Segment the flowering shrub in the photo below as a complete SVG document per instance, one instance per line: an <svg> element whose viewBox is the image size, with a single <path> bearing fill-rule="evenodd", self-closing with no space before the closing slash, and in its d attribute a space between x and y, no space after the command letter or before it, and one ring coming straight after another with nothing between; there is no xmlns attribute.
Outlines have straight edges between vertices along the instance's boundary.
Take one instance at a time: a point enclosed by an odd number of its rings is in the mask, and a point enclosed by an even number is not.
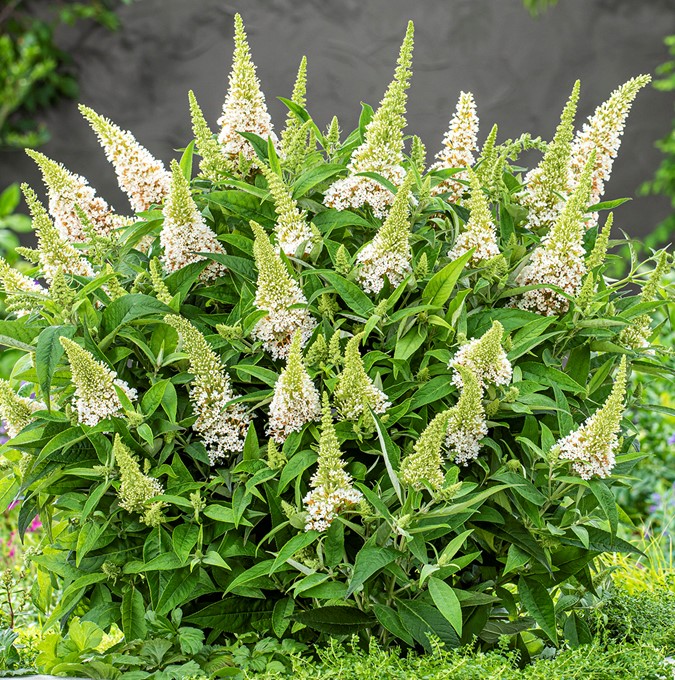
<svg viewBox="0 0 675 680"><path fill-rule="evenodd" d="M37 250L21 250L36 266L30 277L5 270L0 274L14 318L0 322L2 342L25 352L0 390L0 411L13 438L1 450L7 461L0 484L2 503L21 497L20 534L39 513L47 537L33 558L45 587L55 580L63 591L47 622L95 621L103 630L118 624L128 642L146 637L146 610L204 631L207 645L249 632L312 643L320 635L364 635L430 650L429 633L453 647L477 637L488 647L505 634L519 647L528 629L551 643L582 641L587 631L574 609L591 583L594 560L602 552L632 550L616 533L620 515L612 493L639 459L630 422L623 418L630 371L661 371L650 313L664 303L656 281L671 264L666 253L657 254L656 274L613 281L603 277L612 214L599 230L597 215L621 202L599 203L631 102L648 78L636 78L617 90L575 137L576 85L551 144L527 136L498 143L496 125L478 149L476 108L471 95L463 94L434 166L426 172L425 145L415 136L406 152L405 115L413 46L413 24L406 33L393 81L376 111L364 104L358 129L344 137L335 118L323 133L306 110L306 61L301 64L284 131L275 136L241 21L237 16L233 68L218 135L212 133L192 92L189 97L195 139L167 169L119 127L83 106L137 214L122 218L79 176L34 151L48 189L50 215L33 190L24 187L38 241ZM543 162L523 179L513 165L520 151L542 149Z"/></svg>

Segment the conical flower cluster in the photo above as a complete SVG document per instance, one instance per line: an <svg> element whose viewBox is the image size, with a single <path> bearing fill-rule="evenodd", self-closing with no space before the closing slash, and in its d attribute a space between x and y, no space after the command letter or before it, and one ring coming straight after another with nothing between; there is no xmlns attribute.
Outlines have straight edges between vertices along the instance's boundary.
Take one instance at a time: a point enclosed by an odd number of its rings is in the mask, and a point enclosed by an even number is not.
<svg viewBox="0 0 675 680"><path fill-rule="evenodd" d="M164 252L162 260L165 268L169 273L177 271L187 265L205 259L197 253L225 253L224 249L204 220L191 196L189 182L184 176L176 160L171 163L172 175L171 189L163 209L164 223L160 236L160 242ZM203 281L210 281L222 275L226 270L225 266L212 260L202 273L201 277Z"/></svg>
<svg viewBox="0 0 675 680"><path fill-rule="evenodd" d="M499 255L500 251L498 246L496 229L487 199L477 175L471 168L467 168L466 175L470 182L471 193L466 205L470 214L464 230L459 236L448 256L452 260L456 259L470 250L475 249L470 261L471 265L476 266Z"/></svg>
<svg viewBox="0 0 675 680"><path fill-rule="evenodd" d="M156 479L144 474L141 470L138 462L130 450L121 440L120 436L116 433L113 445L113 453L116 464L120 472L120 485L118 491L118 500L121 507L129 512L142 513L147 512L149 502L155 497L164 493L163 485Z"/></svg>
<svg viewBox="0 0 675 680"><path fill-rule="evenodd" d="M18 270L11 266L4 258L0 257L0 284L7 297L7 302L12 303L12 298L26 296L39 296L44 296L47 292L37 281L23 274ZM17 316L23 316L29 313L31 309L15 309Z"/></svg>
<svg viewBox="0 0 675 680"><path fill-rule="evenodd" d="M197 151L201 158L199 168L201 175L214 182L222 181L231 175L234 169L234 163L225 156L223 147L215 138L191 89L188 94L193 134L196 142Z"/></svg>
<svg viewBox="0 0 675 680"><path fill-rule="evenodd" d="M326 531L342 510L349 506L360 503L364 495L353 487L351 476L344 469L345 465L334 426L328 396L324 393L323 398L322 423L318 457L318 467L310 481L311 490L303 500L308 514L305 530Z"/></svg>
<svg viewBox="0 0 675 680"><path fill-rule="evenodd" d="M548 147L540 164L526 174L525 181L526 188L520 198L521 204L529 210L528 219L528 227L533 230L548 229L553 227L571 190L572 182L570 166L572 143L574 135L574 122L580 91L580 82L576 81L569 99L563 111L554 138Z"/></svg>
<svg viewBox="0 0 675 680"><path fill-rule="evenodd" d="M140 212L147 210L154 204L161 204L170 191L171 175L165 168L162 162L154 158L146 148L139 144L132 133L123 129L86 106L80 105L79 110L87 120L98 137L108 160L114 167L120 188L128 195L133 211Z"/></svg>
<svg viewBox="0 0 675 680"><path fill-rule="evenodd" d="M580 182L584 168L593 152L595 153L595 159L591 182L589 205L598 203L604 194L605 184L610 178L614 159L617 155L620 145L625 123L633 102L639 91L651 81L650 75L642 75L631 79L613 92L608 100L599 106L577 134L573 143L571 167L575 182ZM593 213L586 227L593 227L597 222L597 213Z"/></svg>
<svg viewBox="0 0 675 680"><path fill-rule="evenodd" d="M574 192L565 205L559 219L532 254L529 264L522 270L517 278L517 284L521 286L540 285L545 284L557 286L570 296L576 297L579 293L586 270L583 237L585 229L585 212L588 205L594 159L593 153ZM521 309L530 310L549 316L565 313L569 307L569 301L565 296L550 288L541 288L526 291L517 303Z"/></svg>
<svg viewBox="0 0 675 680"><path fill-rule="evenodd" d="M297 171L306 157L308 133L304 123L290 110L286 122L286 128L281 132L280 153L284 161L284 166L293 172ZM291 99L297 105L304 108L306 104L307 70L307 59L304 55L300 63Z"/></svg>
<svg viewBox="0 0 675 680"><path fill-rule="evenodd" d="M166 323L176 329L179 335L183 351L187 354L194 379L190 387L190 399L197 417L192 427L200 436L206 448L211 466L229 458L234 454L242 450L249 425L250 419L243 406L236 404L228 404L237 396L232 389L229 377L222 362L201 333L188 320L176 315L169 315L164 318Z"/></svg>
<svg viewBox="0 0 675 680"><path fill-rule="evenodd" d="M412 253L409 241L411 230L409 215L410 190L414 174L409 173L398 191L392 207L383 224L372 241L359 252L357 260L361 265L358 276L359 283L366 293L378 294L383 287L386 277L392 286L398 286L411 271Z"/></svg>
<svg viewBox="0 0 675 680"><path fill-rule="evenodd" d="M376 112L366 128L364 141L354 152L348 167L348 176L333 183L324 196L325 205L341 210L369 205L376 217L383 218L394 199L393 193L373 178L358 175L364 172L377 173L398 187L404 181L405 171L402 166L403 160L403 130L406 123L405 119L408 90L411 74L414 28L411 21L407 29L405 38L401 47L394 79L388 88Z"/></svg>
<svg viewBox="0 0 675 680"><path fill-rule="evenodd" d="M363 417L365 426L370 427L372 419L370 409L378 415L384 413L390 405L386 394L374 385L371 379L366 372L359 350L361 335L356 335L349 340L346 347L343 369L338 378L334 393L335 404L342 419L356 421Z"/></svg>
<svg viewBox="0 0 675 680"><path fill-rule="evenodd" d="M0 417L3 421L5 430L10 439L16 437L19 433L22 430L33 421L35 412L46 408L44 404L36 400L20 396L16 394L12 387L10 382L6 380L0 380Z"/></svg>
<svg viewBox="0 0 675 680"><path fill-rule="evenodd" d="M275 226L275 233L279 247L287 256L294 256L303 244L305 254L310 252L315 240L310 226L306 221L304 212L299 209L297 203L293 198L291 193L277 173L267 166L263 166L262 171L268 183L269 190L274 200L277 222Z"/></svg>
<svg viewBox="0 0 675 680"><path fill-rule="evenodd" d="M502 345L504 329L500 321L493 321L491 328L478 338L473 339L461 347L449 364L449 368L454 368L453 383L459 387L463 384L463 374L459 367L467 368L475 377L481 387L485 388L491 384L503 386L510 384L512 377L512 366Z"/></svg>
<svg viewBox="0 0 675 680"><path fill-rule="evenodd" d="M46 282L51 283L59 270L70 275L85 276L93 276L94 272L92 267L66 239L61 236L34 192L24 183L21 188L33 219L33 226L38 242L38 248L37 253L40 266Z"/></svg>
<svg viewBox="0 0 675 680"><path fill-rule="evenodd" d="M253 337L263 343L263 347L276 359L287 357L292 337L299 331L302 347L306 344L316 324L307 309L296 305L306 305L307 301L298 283L291 277L287 268L274 248L262 227L254 222L250 222L255 238L253 249L256 264L258 271L257 288L254 303L258 309L269 313L258 321L252 332Z"/></svg>
<svg viewBox="0 0 675 680"><path fill-rule="evenodd" d="M302 341L300 332L295 332L291 343L286 367L282 371L275 384L273 398L270 405L269 420L267 432L277 443L283 443L291 432L300 431L304 425L312 421L318 420L321 414L320 396L309 375L303 361L301 345Z"/></svg>
<svg viewBox="0 0 675 680"><path fill-rule="evenodd" d="M589 480L595 475L601 478L609 477L615 464L615 455L619 444L618 435L623 412L626 389L626 360L623 356L610 394L602 407L586 420L579 428L557 442L551 452L554 457L571 461L573 470L583 479Z"/></svg>
<svg viewBox="0 0 675 680"><path fill-rule="evenodd" d="M475 154L478 150L477 137L479 126L479 121L476 111L476 104L472 93L461 92L456 108L443 141L443 147L436 155L437 161L431 166L430 170L440 170L472 167L475 162ZM468 180L467 171L462 171L443 180L432 189L433 194L449 193L449 202L458 203L467 187L459 180Z"/></svg>
<svg viewBox="0 0 675 680"><path fill-rule="evenodd" d="M457 366L462 380L462 386L458 402L450 411L447 429L446 446L454 457L454 463L468 465L469 461L476 459L480 451L480 442L488 433L485 411L482 402L482 388L476 375L470 370L462 366Z"/></svg>
<svg viewBox="0 0 675 680"><path fill-rule="evenodd" d="M116 373L101 362L97 361L91 353L70 339L61 336L60 341L66 353L71 370L72 380L75 387L75 405L79 422L86 425L93 426L110 417L121 415L124 410L116 389L122 390L130 401L135 400L137 395L135 389L129 387L127 383L117 377Z"/></svg>
<svg viewBox="0 0 675 680"><path fill-rule="evenodd" d="M432 489L437 490L441 488L444 482L444 475L442 466L443 460L442 452L446 441L451 410L446 410L436 415L420 436L414 445L413 453L409 455L402 461L399 475L402 482L409 486L419 488L426 482Z"/></svg>
<svg viewBox="0 0 675 680"><path fill-rule="evenodd" d="M70 172L61 164L48 158L43 154L31 149L26 149L26 153L36 162L42 173L44 182L48 190L49 204L49 211L61 237L68 241L83 242L88 239L83 222L74 206L78 206L82 210L97 233L106 236L110 235L114 229L122 225L126 219L115 216L110 207L104 199L96 195L95 189L89 185L85 178Z"/></svg>
<svg viewBox="0 0 675 680"><path fill-rule="evenodd" d="M255 163L258 159L249 141L239 134L239 132L249 132L254 133L266 139L271 137L276 143L276 136L272 130L272 122L265 103L265 98L256 74L256 68L251 58L249 46L241 15L235 14L235 47L231 72L229 78L229 88L223 105L222 114L218 121L221 128L218 139L222 146L226 157L237 163L240 155L248 161Z"/></svg>

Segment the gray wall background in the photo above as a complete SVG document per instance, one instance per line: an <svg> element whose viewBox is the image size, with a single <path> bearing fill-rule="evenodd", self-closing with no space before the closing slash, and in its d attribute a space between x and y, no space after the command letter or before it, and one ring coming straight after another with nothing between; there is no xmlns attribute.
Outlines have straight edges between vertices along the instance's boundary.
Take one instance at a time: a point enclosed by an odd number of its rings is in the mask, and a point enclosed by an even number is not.
<svg viewBox="0 0 675 680"><path fill-rule="evenodd" d="M80 100L129 130L156 155L167 162L191 138L186 91L193 88L214 130L226 88L232 49L232 18L235 11L243 13L253 54L277 131L283 126L287 109L274 98L289 95L301 55L307 55L309 64L308 109L322 126L336 113L345 132L356 126L362 100L376 106L392 76L399 45L409 18L416 23L416 40L407 132L419 134L427 145L429 161L439 147L460 90L471 90L476 97L483 141L493 123L500 124L500 140L526 131L550 139L575 78L582 79L579 123L620 84L635 74L653 71L667 57L662 38L675 31L675 0L564 0L536 21L530 18L519 0L141 0L121 10L123 29L113 35L100 30L69 31L60 36L63 45L74 53L80 76ZM642 92L632 111L606 197L635 196L636 188L653 174L662 157L652 144L669 131L673 112L673 95L649 88ZM126 198L118 191L114 175L74 102L66 101L45 117L53 138L41 150L89 180L121 213L129 210ZM647 234L669 212L668 200L658 198L637 198L619 210L614 223L632 235ZM33 163L19 151L0 153L0 188L13 181L28 181L37 188L41 183Z"/></svg>

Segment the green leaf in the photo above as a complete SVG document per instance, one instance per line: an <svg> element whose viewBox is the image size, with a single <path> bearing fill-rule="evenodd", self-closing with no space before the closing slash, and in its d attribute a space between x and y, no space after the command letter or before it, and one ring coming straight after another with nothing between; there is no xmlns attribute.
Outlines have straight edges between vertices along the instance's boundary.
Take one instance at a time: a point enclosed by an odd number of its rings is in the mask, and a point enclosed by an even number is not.
<svg viewBox="0 0 675 680"><path fill-rule="evenodd" d="M422 294L422 299L431 304L438 306L443 306L450 297L457 282L463 271L466 264L474 253L472 249L447 265L433 276L426 286Z"/></svg>
<svg viewBox="0 0 675 680"><path fill-rule="evenodd" d="M373 625L375 621L372 617L358 609L347 606L325 606L294 614L293 619L315 630L333 635L350 635Z"/></svg>
<svg viewBox="0 0 675 680"><path fill-rule="evenodd" d="M441 613L452 626L460 638L462 634L462 615L460 603L452 587L439 579L431 577L428 584L428 588L434 603Z"/></svg>
<svg viewBox="0 0 675 680"><path fill-rule="evenodd" d="M257 197L245 192L237 190L224 190L226 191L212 192L206 195L208 201L221 207L232 214L242 219L248 224L250 220L254 220L265 227L273 227L276 221L276 213L274 207L269 201L263 202Z"/></svg>
<svg viewBox="0 0 675 680"><path fill-rule="evenodd" d="M401 487L400 482L393 466L393 459L395 458L394 445L386 430L377 414L370 408L371 415L375 424L376 429L380 446L383 456L387 473L393 488L400 502L403 503Z"/></svg>
<svg viewBox="0 0 675 680"><path fill-rule="evenodd" d="M311 270L306 273L321 276L331 285L348 306L348 309L365 319L369 317L372 312L373 304L369 297L355 284L349 281L337 273L331 270Z"/></svg>
<svg viewBox="0 0 675 680"><path fill-rule="evenodd" d="M528 577L520 576L518 583L518 590L521 602L525 608L548 637L552 641L554 645L558 645L558 637L557 633L554 606L553 602L546 587L536 580Z"/></svg>
<svg viewBox="0 0 675 680"><path fill-rule="evenodd" d="M387 630L395 636L405 642L410 646L414 646L414 640L410 634L403 625L399 616L395 610L389 606L378 604L373 604L373 610L380 624Z"/></svg>
<svg viewBox="0 0 675 680"><path fill-rule="evenodd" d="M591 491L597 500L605 516L609 522L612 536L616 535L619 517L616 502L614 495L606 483L599 480L592 480L587 483Z"/></svg>
<svg viewBox="0 0 675 680"><path fill-rule="evenodd" d="M180 569L175 571L165 586L157 604L156 613L161 616L165 615L177 607L183 604L193 598L195 589L199 583L199 569L191 572L187 569Z"/></svg>
<svg viewBox="0 0 675 680"><path fill-rule="evenodd" d="M35 367L39 385L46 404L50 409L50 390L53 377L60 360L65 352L59 340L60 337L72 338L75 334L77 328L73 326L52 326L44 329L39 335L35 351Z"/></svg>
<svg viewBox="0 0 675 680"><path fill-rule="evenodd" d="M147 627L145 621L145 612L146 608L141 592L131 585L123 594L122 598L121 613L121 621L126 643L129 643L135 640L145 640L147 633Z"/></svg>
<svg viewBox="0 0 675 680"><path fill-rule="evenodd" d="M295 479L317 461L317 455L314 451L308 450L297 453L291 457L284 467L281 474L279 482L278 493L281 494L288 486Z"/></svg>
<svg viewBox="0 0 675 680"><path fill-rule="evenodd" d="M429 653L433 650L428 635L434 635L451 648L455 648L460 645L460 641L454 629L440 612L432 605L416 600L398 600L398 612L403 624L419 644Z"/></svg>
<svg viewBox="0 0 675 680"><path fill-rule="evenodd" d="M297 200L309 192L313 188L327 179L347 169L343 165L331 164L326 164L311 168L302 174L293 184L293 197Z"/></svg>
<svg viewBox="0 0 675 680"><path fill-rule="evenodd" d="M175 313L171 308L155 298L142 294L128 294L117 299L108 306L103 313L101 321L102 335L108 336L116 332L125 325L136 319L155 315L162 316Z"/></svg>
<svg viewBox="0 0 675 680"><path fill-rule="evenodd" d="M308 531L297 535L290 539L280 550L270 568L269 575L274 573L299 551L309 546L317 539L319 532L313 531Z"/></svg>
<svg viewBox="0 0 675 680"><path fill-rule="evenodd" d="M192 550L197 543L199 535L199 527L195 524L190 524L184 523L177 526L173 529L172 536L172 543L174 551L182 563L186 562Z"/></svg>
<svg viewBox="0 0 675 680"><path fill-rule="evenodd" d="M179 162L180 168L186 180L190 182L192 178L193 158L195 146L195 140L191 140L184 151Z"/></svg>
<svg viewBox="0 0 675 680"><path fill-rule="evenodd" d="M277 601L274 607L272 618L272 629L277 637L282 638L290 623L290 618L293 613L295 604L293 598L284 598Z"/></svg>
<svg viewBox="0 0 675 680"><path fill-rule="evenodd" d="M147 417L153 414L162 402L167 387L171 382L167 379L158 382L151 386L149 390L143 395L141 402L141 407L143 414Z"/></svg>
<svg viewBox="0 0 675 680"><path fill-rule="evenodd" d="M391 548L385 548L374 545L366 545L357 554L352 575L347 592L346 597L357 591L371 576L383 568L394 562L399 555L397 551Z"/></svg>

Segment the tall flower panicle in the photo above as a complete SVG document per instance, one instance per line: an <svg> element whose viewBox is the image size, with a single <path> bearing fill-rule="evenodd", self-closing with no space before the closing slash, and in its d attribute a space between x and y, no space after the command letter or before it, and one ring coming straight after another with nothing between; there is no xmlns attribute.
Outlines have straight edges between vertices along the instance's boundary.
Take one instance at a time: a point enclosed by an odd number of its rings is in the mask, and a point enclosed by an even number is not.
<svg viewBox="0 0 675 680"><path fill-rule="evenodd" d="M58 270L71 275L86 276L94 276L94 271L89 262L83 258L75 248L61 236L34 192L28 185L22 184L22 190L33 220L33 226L38 242L38 260L46 282L51 283Z"/></svg>
<svg viewBox="0 0 675 680"><path fill-rule="evenodd" d="M474 267L501 254L497 242L497 233L487 198L482 188L479 178L471 168L467 168L466 172L470 183L471 194L467 202L469 213L469 219L466 224L465 229L458 237L452 249L448 254L449 258L456 259L470 250L474 249L470 262Z"/></svg>
<svg viewBox="0 0 675 680"><path fill-rule="evenodd" d="M196 142L197 151L201 157L199 168L201 175L214 182L222 181L231 175L235 167L232 161L225 155L223 147L215 138L208 124L192 90L188 94L193 134Z"/></svg>
<svg viewBox="0 0 675 680"><path fill-rule="evenodd" d="M598 231L593 249L586 261L587 274L585 276L576 300L576 305L579 310L586 311L588 307L597 291L597 277L602 277L602 273L593 271L604 263L609 245L609 238L613 221L613 213L609 213L603 229Z"/></svg>
<svg viewBox="0 0 675 680"><path fill-rule="evenodd" d="M595 154L593 152L588 162L577 187L566 203L558 220L550 231L544 237L540 245L533 252L529 263L518 275L517 282L519 286L541 285L545 284L557 286L568 295L575 297L579 294L586 269L583 242L585 227L585 213L589 199ZM530 310L549 316L565 313L569 307L569 301L565 296L550 288L546 287L526 291L517 303L521 309Z"/></svg>
<svg viewBox="0 0 675 680"><path fill-rule="evenodd" d="M549 145L540 164L526 174L525 181L526 188L520 199L522 205L528 209L528 227L533 230L548 229L553 227L571 190L571 172L570 168L572 144L574 133L574 123L580 91L580 81L577 80L563 112L553 140Z"/></svg>
<svg viewBox="0 0 675 680"><path fill-rule="evenodd" d="M405 484L419 489L425 482L430 485L432 489L437 490L443 486L444 480L442 451L446 441L448 430L448 425L451 414L449 409L436 415L423 432L415 443L413 453L407 456L401 463L400 474L401 481Z"/></svg>
<svg viewBox="0 0 675 680"><path fill-rule="evenodd" d="M489 133L483 145L479 159L475 168L475 172L483 186L492 191L492 179L494 172L494 167L500 157L496 143L498 132L498 125L494 124Z"/></svg>
<svg viewBox="0 0 675 680"><path fill-rule="evenodd" d="M279 175L269 167L263 164L262 171L268 183L268 187L273 198L278 221L275 226L275 233L279 247L286 255L293 256L303 245L305 254L310 252L314 244L315 238L310 227L305 218L305 213L299 209L297 203Z"/></svg>
<svg viewBox="0 0 675 680"><path fill-rule="evenodd" d="M0 417L4 424L6 432L10 439L14 438L22 430L33 421L35 412L46 408L42 402L17 395L12 387L10 382L6 380L0 380Z"/></svg>
<svg viewBox="0 0 675 680"><path fill-rule="evenodd" d="M475 162L475 154L478 150L477 137L479 126L479 119L476 112L476 104L472 93L461 92L456 108L443 141L443 147L436 155L437 161L431 166L430 170L441 170L457 168L470 168ZM459 180L468 180L467 174L465 170L444 179L432 189L434 194L449 193L449 200L454 203L459 202L466 189L465 185Z"/></svg>
<svg viewBox="0 0 675 680"><path fill-rule="evenodd" d="M303 361L302 352L302 340L300 332L296 332L293 337L288 355L287 364L275 384L273 397L270 407L269 421L267 430L269 435L278 443L283 443L291 432L300 431L304 425L312 421L318 420L321 414L320 396L309 375Z"/></svg>
<svg viewBox="0 0 675 680"><path fill-rule="evenodd" d="M338 378L334 393L335 404L342 419L356 421L363 417L365 426L370 427L371 423L370 409L377 414L383 414L390 405L386 394L376 386L366 372L362 357L359 351L359 345L362 336L358 334L350 339L345 350L344 367Z"/></svg>
<svg viewBox="0 0 675 680"><path fill-rule="evenodd" d="M457 366L462 380L462 386L457 404L451 408L447 427L446 446L454 457L454 463L468 465L469 461L476 459L481 449L480 441L488 434L485 411L482 402L483 390L477 376L470 369L463 366Z"/></svg>
<svg viewBox="0 0 675 680"><path fill-rule="evenodd" d="M512 378L512 366L502 345L504 329L500 321L493 321L491 328L478 338L473 339L461 347L449 363L449 367L454 369L453 382L458 388L462 386L463 374L459 367L469 369L483 388L491 384L498 385L506 385L510 383Z"/></svg>
<svg viewBox="0 0 675 680"><path fill-rule="evenodd" d="M328 396L323 394L322 422L318 456L318 467L310 481L311 490L303 500L308 514L305 530L325 531L345 508L363 501L363 494L353 487L351 476L344 469L345 465L333 422Z"/></svg>
<svg viewBox="0 0 675 680"><path fill-rule="evenodd" d="M46 290L37 282L33 279L23 274L18 270L11 266L4 258L0 257L0 284L8 299L11 303L12 298L21 298L28 299L27 295L35 297L37 302L42 297L46 295ZM23 316L29 313L31 309L19 309L15 310L18 316Z"/></svg>
<svg viewBox="0 0 675 680"><path fill-rule="evenodd" d="M80 105L79 110L89 123L99 139L108 160L114 167L119 186L128 195L133 211L140 212L147 210L154 204L161 204L170 191L171 175L165 168L162 162L153 157L148 150L139 143L131 132L122 129L117 125L84 105Z"/></svg>
<svg viewBox="0 0 675 680"><path fill-rule="evenodd" d="M398 187L403 181L406 173L403 167L403 130L406 124L407 90L410 84L414 31L414 25L410 21L401 47L394 77L372 119L366 127L363 143L353 152L348 168L348 176L334 182L325 194L324 201L327 206L342 210L369 205L376 217L383 218L394 199L394 193L374 179L359 175L364 172L376 172Z"/></svg>
<svg viewBox="0 0 675 680"><path fill-rule="evenodd" d="M190 399L197 417L192 427L200 436L207 450L210 464L214 465L223 460L227 460L234 454L242 450L250 421L248 414L242 405L228 403L237 397L231 386L230 379L221 360L213 350L200 331L186 319L177 315L169 315L163 320L169 325L176 329L179 335L183 351L187 354L194 379L190 387Z"/></svg>
<svg viewBox="0 0 675 680"><path fill-rule="evenodd" d="M149 503L157 496L164 493L164 489L161 483L156 479L144 474L141 470L138 462L132 452L121 440L120 435L116 433L113 445L113 453L116 464L120 472L120 484L118 492L119 505L128 512L143 513L147 512Z"/></svg>
<svg viewBox="0 0 675 680"><path fill-rule="evenodd" d="M284 166L293 172L297 171L301 166L305 158L307 147L306 143L307 137L307 130L304 123L290 110L285 127L281 134L280 153L284 161ZM297 105L304 108L306 104L307 74L307 57L303 56L300 63L291 99Z"/></svg>
<svg viewBox="0 0 675 680"><path fill-rule="evenodd" d="M612 93L609 99L599 106L575 137L572 148L571 169L574 183L580 182L585 167L592 153L595 153L595 158L590 191L589 204L594 204L600 201L604 193L606 183L610 177L614 160L618 152L626 120L638 92L650 82L652 76L642 75L628 81ZM596 226L598 213L594 213L588 223L587 227Z"/></svg>
<svg viewBox="0 0 675 680"><path fill-rule="evenodd" d="M551 455L560 459L571 461L573 470L583 479L589 480L595 475L601 478L609 477L615 464L615 457L619 444L618 436L626 392L626 358L623 356L610 394L604 404L577 429L557 442L551 451Z"/></svg>
<svg viewBox="0 0 675 680"><path fill-rule="evenodd" d="M241 16L237 13L235 17L235 47L229 81L229 88L223 105L222 114L218 121L221 128L218 139L222 146L226 157L237 163L240 153L247 161L256 163L258 159L252 146L239 132L247 132L254 133L266 139L270 138L276 143L276 137L256 72L256 68L252 60L249 45Z"/></svg>
<svg viewBox="0 0 675 680"><path fill-rule="evenodd" d="M123 407L117 392L117 387L125 394L129 400L135 400L137 395L135 389L129 387L126 382L118 378L116 373L94 357L91 353L72 340L61 336L60 341L66 353L71 370L72 380L75 387L75 405L79 422L93 427L103 420L123 414Z"/></svg>
<svg viewBox="0 0 675 680"><path fill-rule="evenodd" d="M359 283L365 292L376 294L382 289L386 276L392 286L397 286L411 270L412 254L409 240L411 231L411 226L409 216L410 210L409 206L413 173L410 172L399 189L392 207L383 224L372 241L359 252L357 259L361 266L359 273Z"/></svg>
<svg viewBox="0 0 675 680"><path fill-rule="evenodd" d="M302 347L306 344L316 324L306 307L301 307L297 305L307 305L307 301L299 285L291 276L286 266L272 245L266 233L258 223L250 222L255 238L253 249L258 274L256 294L254 304L260 311L266 311L267 315L258 321L252 332L253 337L261 341L265 349L276 359L287 357L292 337L299 331Z"/></svg>
<svg viewBox="0 0 675 680"><path fill-rule="evenodd" d="M164 223L160 236L160 243L164 250L163 261L164 267L169 273L179 270L187 265L205 259L200 253L225 253L224 249L204 220L191 196L189 183L177 162L173 160L171 165L172 173L171 189L163 207ZM203 281L209 281L219 277L226 271L225 265L213 261L206 267L201 276Z"/></svg>
<svg viewBox="0 0 675 680"><path fill-rule="evenodd" d="M104 198L96 195L96 190L90 186L85 178L70 172L61 164L32 149L25 149L26 153L36 162L43 176L44 182L48 190L49 210L60 236L68 241L83 242L88 239L83 223L75 208L76 205L84 212L97 233L107 236L116 228L124 223L125 218L116 217Z"/></svg>

